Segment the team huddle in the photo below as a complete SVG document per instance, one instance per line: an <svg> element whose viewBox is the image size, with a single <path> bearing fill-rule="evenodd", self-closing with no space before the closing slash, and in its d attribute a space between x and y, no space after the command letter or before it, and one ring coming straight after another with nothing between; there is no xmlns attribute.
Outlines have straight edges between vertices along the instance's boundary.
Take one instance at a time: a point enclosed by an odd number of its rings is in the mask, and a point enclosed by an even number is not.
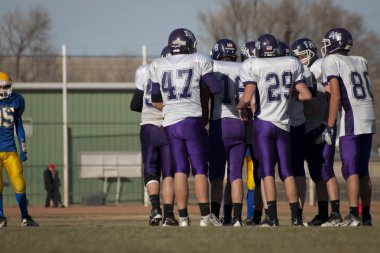
<svg viewBox="0 0 380 253"><path fill-rule="evenodd" d="M370 208L372 191L369 170L369 161L375 125L374 103L366 60L362 57L349 55L353 42L351 34L345 29L338 28L328 31L323 38L322 58L318 58L317 49L312 41L306 38L297 39L290 46L270 34L263 34L254 41L246 42L240 51L241 64L238 60L238 51L235 43L229 39L221 39L216 42L208 56L197 52L197 42L193 33L185 28L175 29L169 36L168 44L162 51L161 56L149 64L139 67L136 72L136 89L131 102L131 109L142 113L140 137L144 169L144 180L152 207L148 225L158 226L162 220L163 226L190 226L190 220L187 208L189 192L188 179L190 171L194 177L194 188L201 215L200 226L218 226L229 225L239 227L245 224L266 227L279 226L275 180L275 168L284 184L291 215L291 226L372 226ZM244 190L242 176L242 170L247 150L254 164L253 180L255 185L254 198L254 210L244 223L242 216ZM339 186L333 168L337 133L339 136L339 149L342 162L342 172L347 184L350 212L344 219L341 214ZM319 211L311 221L304 221L302 213L306 195L306 181L304 161L308 164L309 175L315 184ZM178 221L173 213L175 199L178 211ZM362 204L362 215L359 217L359 198ZM160 191L164 202L162 213L160 199ZM223 202L223 217L219 216ZM209 195L209 182L212 187Z"/></svg>

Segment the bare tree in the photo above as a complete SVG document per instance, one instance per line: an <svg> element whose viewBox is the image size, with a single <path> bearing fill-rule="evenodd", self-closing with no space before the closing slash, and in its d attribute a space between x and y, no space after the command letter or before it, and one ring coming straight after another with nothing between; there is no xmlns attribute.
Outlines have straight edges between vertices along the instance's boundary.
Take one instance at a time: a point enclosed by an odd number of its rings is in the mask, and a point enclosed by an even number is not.
<svg viewBox="0 0 380 253"><path fill-rule="evenodd" d="M50 53L50 36L51 20L46 10L41 7L35 7L25 14L18 9L5 15L2 20L0 30L2 35L1 38L3 42L3 54L10 54L16 58L15 65L15 76L17 80L26 81L26 76L21 71L21 60L23 56L30 55L36 56Z"/></svg>

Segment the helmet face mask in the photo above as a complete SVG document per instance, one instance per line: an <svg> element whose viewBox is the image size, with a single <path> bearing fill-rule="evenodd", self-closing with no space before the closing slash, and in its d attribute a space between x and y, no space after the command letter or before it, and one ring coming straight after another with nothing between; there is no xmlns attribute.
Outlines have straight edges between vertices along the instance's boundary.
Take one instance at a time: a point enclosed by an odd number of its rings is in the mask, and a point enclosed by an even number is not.
<svg viewBox="0 0 380 253"><path fill-rule="evenodd" d="M250 58L256 57L255 42L256 41L251 41L247 42L242 46L240 50L241 54L241 60L242 62L247 59Z"/></svg>
<svg viewBox="0 0 380 253"><path fill-rule="evenodd" d="M297 40L293 42L291 52L292 50L292 54L300 60L302 64L307 66L310 67L310 65L314 63L314 61L318 58L317 53L317 49L314 44L310 39L306 38L302 38Z"/></svg>
<svg viewBox="0 0 380 253"><path fill-rule="evenodd" d="M234 61L234 63L237 59L237 56L236 51L237 53L237 48L235 44L232 40L228 39L221 39L216 42L212 49L210 53L210 56L215 60Z"/></svg>
<svg viewBox="0 0 380 253"><path fill-rule="evenodd" d="M3 99L10 97L12 93L12 85L13 83L11 79L8 74L4 72L0 72L0 100Z"/></svg>
<svg viewBox="0 0 380 253"><path fill-rule="evenodd" d="M327 32L322 40L323 46L321 49L322 56L329 54L335 53L339 51L350 51L353 44L352 36L349 31L343 28L334 28Z"/></svg>
<svg viewBox="0 0 380 253"><path fill-rule="evenodd" d="M197 51L197 43L196 39L194 35L190 30L182 28L179 28L171 32L168 39L168 44L170 49L170 53L174 55L175 54L189 54L193 53Z"/></svg>

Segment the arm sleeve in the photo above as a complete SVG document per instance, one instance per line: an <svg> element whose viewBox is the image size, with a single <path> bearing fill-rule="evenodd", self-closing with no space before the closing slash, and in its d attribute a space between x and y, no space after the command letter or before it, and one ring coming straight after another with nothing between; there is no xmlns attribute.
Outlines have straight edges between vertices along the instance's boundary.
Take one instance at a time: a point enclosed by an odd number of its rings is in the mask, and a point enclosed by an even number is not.
<svg viewBox="0 0 380 253"><path fill-rule="evenodd" d="M23 98L21 97L20 96L19 103L19 109L17 113L15 115L14 122L17 136L19 144L19 146L22 151L22 152L26 152L25 141L25 133L22 120L22 115L24 111L25 106L25 102Z"/></svg>
<svg viewBox="0 0 380 253"><path fill-rule="evenodd" d="M255 62L252 60L245 60L241 65L239 69L239 74L240 80L244 87L249 83L251 84L255 84L255 86L258 82L260 77L252 71L253 67L252 66Z"/></svg>
<svg viewBox="0 0 380 253"><path fill-rule="evenodd" d="M130 108L132 111L141 112L143 107L144 93L142 90L136 88L130 104Z"/></svg>

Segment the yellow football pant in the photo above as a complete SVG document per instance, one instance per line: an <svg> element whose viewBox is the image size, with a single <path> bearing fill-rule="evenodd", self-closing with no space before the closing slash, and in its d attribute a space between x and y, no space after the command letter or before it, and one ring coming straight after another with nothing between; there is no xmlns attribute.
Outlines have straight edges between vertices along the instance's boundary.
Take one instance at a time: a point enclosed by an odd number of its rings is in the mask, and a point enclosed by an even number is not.
<svg viewBox="0 0 380 253"><path fill-rule="evenodd" d="M3 164L16 193L21 194L25 192L25 187L26 187L24 178L23 173L23 168L19 158L17 154L17 152L0 152L0 193L4 192L3 191L3 183L2 172Z"/></svg>
<svg viewBox="0 0 380 253"><path fill-rule="evenodd" d="M254 172L254 165L251 156L246 156L245 158L247 165L247 186L248 190L253 190L255 189Z"/></svg>

